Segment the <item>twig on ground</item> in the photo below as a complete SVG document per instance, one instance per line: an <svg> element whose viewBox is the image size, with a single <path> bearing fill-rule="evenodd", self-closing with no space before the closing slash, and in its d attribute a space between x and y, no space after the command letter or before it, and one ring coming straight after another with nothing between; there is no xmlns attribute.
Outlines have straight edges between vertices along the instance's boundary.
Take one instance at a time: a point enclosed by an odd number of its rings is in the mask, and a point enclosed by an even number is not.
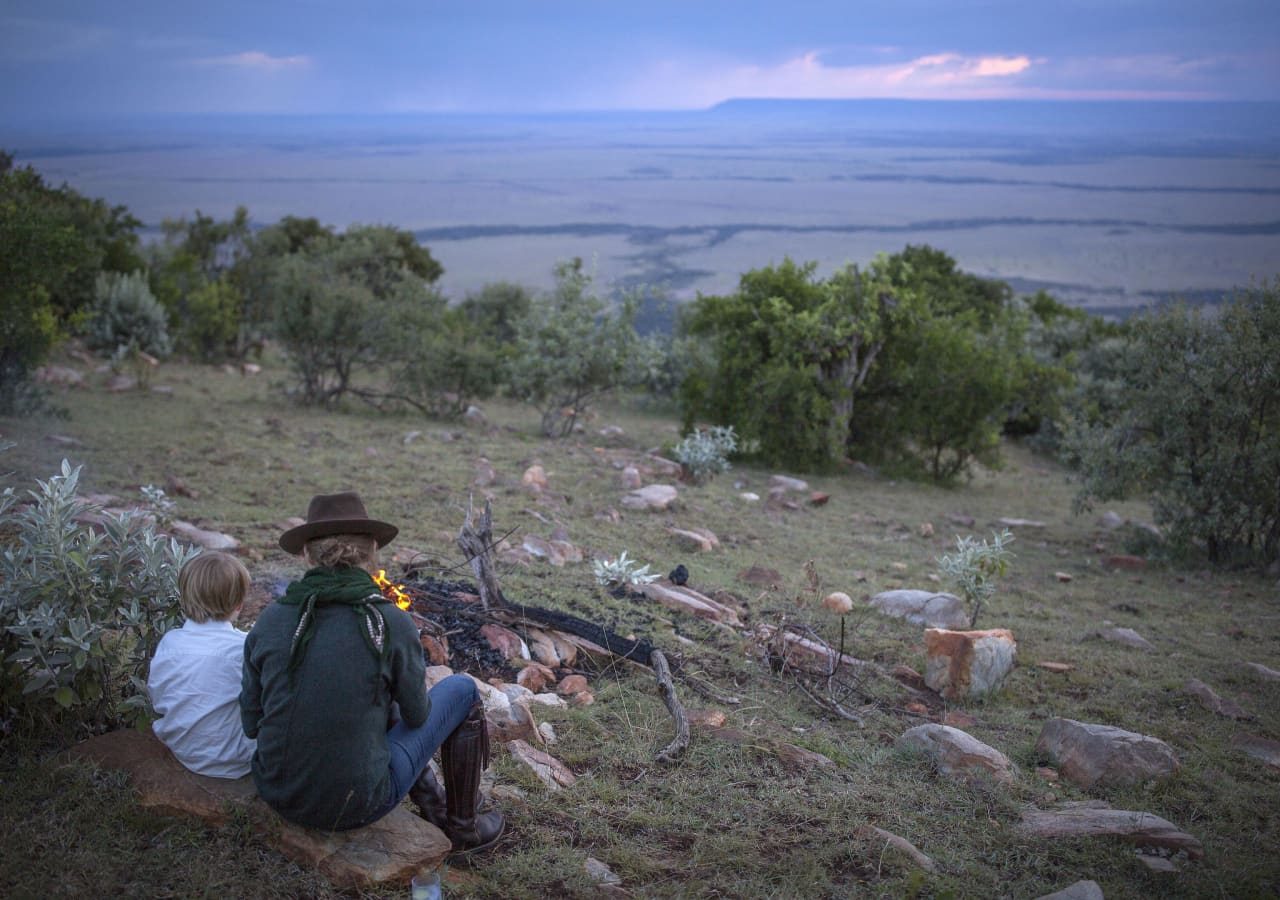
<svg viewBox="0 0 1280 900"><path fill-rule="evenodd" d="M663 700L675 722L675 735L671 742L657 754L656 761L664 763L672 763L687 750L690 740L690 728L687 716L676 694L670 670L666 658L660 650L655 649L650 652L650 663L655 673Z"/></svg>
<svg viewBox="0 0 1280 900"><path fill-rule="evenodd" d="M797 678L796 683L802 691L817 705L842 719L853 722L860 726L865 724L864 718L846 709L832 697L820 695L811 689L801 678Z"/></svg>

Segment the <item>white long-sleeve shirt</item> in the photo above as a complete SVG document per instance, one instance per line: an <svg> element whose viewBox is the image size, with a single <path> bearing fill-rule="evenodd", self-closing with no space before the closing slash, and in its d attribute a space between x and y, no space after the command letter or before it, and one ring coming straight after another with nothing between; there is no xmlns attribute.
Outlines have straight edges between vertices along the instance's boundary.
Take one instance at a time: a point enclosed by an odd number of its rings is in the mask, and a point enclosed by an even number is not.
<svg viewBox="0 0 1280 900"><path fill-rule="evenodd" d="M152 725L156 735L186 768L198 774L235 779L249 773L256 742L245 737L241 723L239 701L246 634L227 621L187 622L163 635L151 664L147 687L153 707L159 717Z"/></svg>

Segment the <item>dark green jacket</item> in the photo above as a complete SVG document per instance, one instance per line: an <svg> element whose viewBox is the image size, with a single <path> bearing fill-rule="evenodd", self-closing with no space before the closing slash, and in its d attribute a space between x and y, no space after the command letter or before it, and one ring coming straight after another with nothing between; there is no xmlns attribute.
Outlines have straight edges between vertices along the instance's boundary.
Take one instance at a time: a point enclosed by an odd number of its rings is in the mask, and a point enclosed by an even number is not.
<svg viewBox="0 0 1280 900"><path fill-rule="evenodd" d="M390 603L378 605L387 622L388 659L377 660L358 629L364 622L346 605L317 605L315 633L293 678L287 671L292 637L302 607L273 603L263 611L246 639L240 704L244 733L258 742L251 769L260 796L287 820L322 830L342 830L362 825L389 800L389 773L386 737L390 702L398 702L401 719L412 728L422 724L427 718L429 703L424 685L425 663L418 633L409 615Z"/></svg>

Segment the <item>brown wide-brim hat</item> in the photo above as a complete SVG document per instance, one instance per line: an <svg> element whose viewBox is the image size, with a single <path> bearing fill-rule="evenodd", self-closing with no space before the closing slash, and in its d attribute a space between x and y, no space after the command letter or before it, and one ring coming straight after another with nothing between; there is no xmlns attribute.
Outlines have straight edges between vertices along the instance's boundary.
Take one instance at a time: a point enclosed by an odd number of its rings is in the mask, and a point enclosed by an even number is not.
<svg viewBox="0 0 1280 900"><path fill-rule="evenodd" d="M388 523L369 518L365 507L359 495L354 490L334 494L314 496L310 502L305 523L285 531L279 539L279 545L287 552L296 555L301 553L307 541L317 538L340 534L357 534L373 536L379 549L392 541L398 533L398 527Z"/></svg>

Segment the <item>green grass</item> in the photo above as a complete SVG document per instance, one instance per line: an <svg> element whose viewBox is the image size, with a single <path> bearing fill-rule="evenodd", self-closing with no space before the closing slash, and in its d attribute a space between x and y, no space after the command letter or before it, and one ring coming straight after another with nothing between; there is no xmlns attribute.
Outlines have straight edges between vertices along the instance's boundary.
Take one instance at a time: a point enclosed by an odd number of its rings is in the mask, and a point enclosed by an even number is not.
<svg viewBox="0 0 1280 900"><path fill-rule="evenodd" d="M1126 552L1125 538L1070 514L1071 485L1065 471L1016 447L1006 448L1007 467L952 490L850 472L808 480L833 496L826 507L779 511L741 501L735 481L764 496L769 470L740 466L702 487L681 486L681 507L669 513L629 513L615 524L596 515L619 504L617 461L678 439L674 417L623 404L607 407L584 433L558 443L536 437L536 412L504 403L485 404L490 427L380 415L357 407L334 414L294 407L282 399L277 368L249 378L215 369L165 365L154 379L173 395L76 390L59 397L71 417L0 420L0 436L19 444L2 457L14 485L51 474L63 456L83 465L85 488L136 498L138 486L178 475L200 496L178 499L178 516L236 535L260 583L300 571L275 545L281 519L302 513L311 494L356 487L372 513L402 526L395 547L413 547L446 567L461 562L453 541L469 501L475 460L485 455L501 476L494 493L495 531L550 536L556 522L589 554L627 553L663 572L683 561L699 590L731 590L747 603L753 623L782 610L833 636L838 626L805 586L804 566L812 559L822 586L858 597L893 586L929 587L935 559L955 543L951 512L974 516L973 534L987 537L1001 515L1041 520L1045 529L1016 529L1013 566L978 627L1010 627L1018 638L1020 664L998 695L964 707L978 721L969 731L1007 754L1020 768L1013 788L962 788L938 777L924 760L894 750L894 739L919 719L873 711L863 727L823 717L787 680L772 676L745 639L642 601L616 600L595 587L588 564L504 568L502 586L512 600L559 608L650 639L743 700L725 710L733 727L820 751L838 762L836 770L791 774L767 751L696 735L688 757L668 768L652 760L670 736L670 722L650 679L621 668L595 674L593 707L547 714L561 738L554 752L580 776L577 785L553 795L500 752L496 778L525 790L526 800L506 803L510 826L500 850L447 884L452 897L593 896L581 864L588 855L602 859L640 896L1038 896L1086 877L1099 881L1107 897L1273 895L1280 887L1280 777L1229 746L1239 731L1280 738L1280 687L1255 679L1242 661L1280 667L1280 616L1274 578L1153 566L1143 573L1109 572L1099 565L1103 552ZM236 823L217 830L145 814L117 778L58 762L51 751L18 742L4 753L0 889L5 896L330 896L324 880L285 861ZM1163 738L1177 750L1184 770L1160 786L1090 793L1038 778L1034 745L1043 721L1053 715L1111 724ZM1176 875L1151 875L1127 845L1106 841L1030 841L1012 833L1024 805L1090 797L1163 816L1202 840L1206 859ZM858 611L850 651L866 659L924 669L920 628ZM1258 715L1241 725L1217 718L1181 691L1194 675ZM939 862L940 874L926 875L858 830L870 823L906 837ZM708 527L723 541L713 555L682 552L665 530L671 525ZM1106 621L1136 629L1159 647L1150 655L1088 637ZM755 563L783 573L782 589L766 592L738 581L736 573ZM550 491L536 500L520 488L520 473L535 460L549 471ZM1037 668L1039 659L1071 662L1076 670L1061 676ZM1143 504L1116 506L1122 516L1150 517ZM598 437L605 424L621 425L622 438ZM683 688L688 706L713 705ZM83 446L54 443L48 435L75 437ZM367 896L404 896L390 886Z"/></svg>

